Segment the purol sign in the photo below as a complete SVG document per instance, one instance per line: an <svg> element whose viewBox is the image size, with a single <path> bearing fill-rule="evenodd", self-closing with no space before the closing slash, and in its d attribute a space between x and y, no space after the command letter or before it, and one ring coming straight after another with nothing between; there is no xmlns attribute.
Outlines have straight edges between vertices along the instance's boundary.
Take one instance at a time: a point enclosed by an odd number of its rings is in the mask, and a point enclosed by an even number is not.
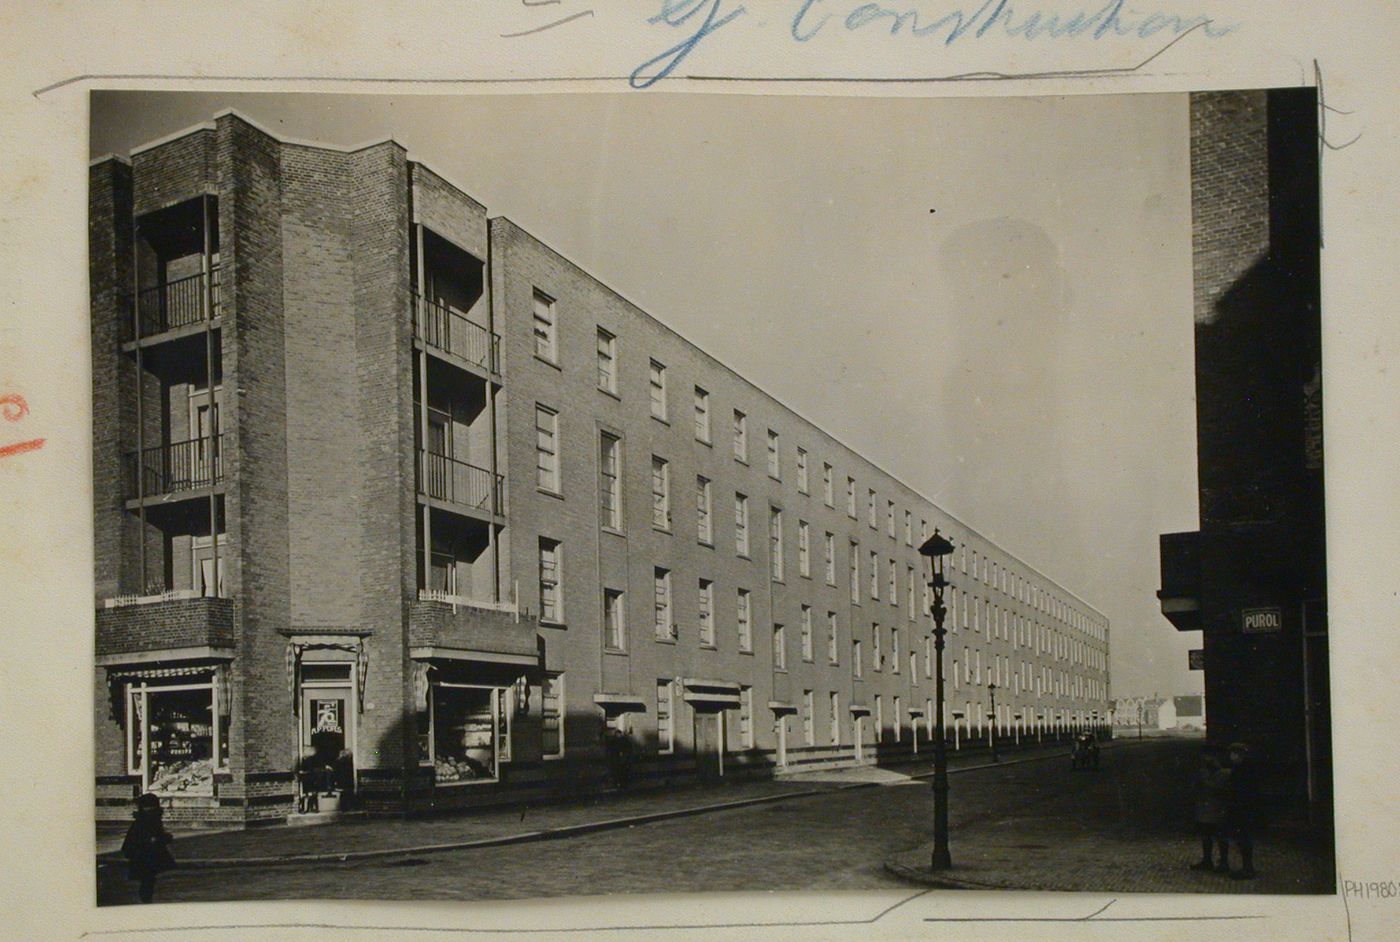
<svg viewBox="0 0 1400 942"><path fill-rule="evenodd" d="M1282 620L1281 609L1274 607L1245 609L1241 610L1241 625L1243 633L1249 634L1281 632L1282 627Z"/></svg>

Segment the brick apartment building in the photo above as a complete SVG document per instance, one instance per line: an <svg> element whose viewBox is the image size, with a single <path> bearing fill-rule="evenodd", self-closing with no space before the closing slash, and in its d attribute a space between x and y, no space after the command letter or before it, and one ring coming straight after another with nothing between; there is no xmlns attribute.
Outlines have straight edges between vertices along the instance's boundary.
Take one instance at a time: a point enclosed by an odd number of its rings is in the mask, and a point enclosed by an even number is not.
<svg viewBox="0 0 1400 942"><path fill-rule="evenodd" d="M284 140L227 111L211 122L92 164L90 202L96 572L96 767L98 819L124 819L139 790L157 791L179 822L244 824L309 810L308 797L354 788L362 808L395 813L573 792L603 783L609 751L628 753L635 781L762 773L814 763L873 762L927 749L934 721L926 563L916 548L937 527L954 542L947 666L949 736L961 747L984 742L992 722L1003 737L1040 736L1107 721L1107 619L675 334L512 223L476 202L389 140L351 150Z"/></svg>
<svg viewBox="0 0 1400 942"><path fill-rule="evenodd" d="M1161 611L1180 631L1202 631L1206 719L1210 739L1220 744L1245 741L1262 767L1264 786L1280 816L1325 824L1331 820L1331 771L1323 475L1317 100L1313 88L1196 93L1191 98L1193 257L1200 530L1161 535Z"/></svg>

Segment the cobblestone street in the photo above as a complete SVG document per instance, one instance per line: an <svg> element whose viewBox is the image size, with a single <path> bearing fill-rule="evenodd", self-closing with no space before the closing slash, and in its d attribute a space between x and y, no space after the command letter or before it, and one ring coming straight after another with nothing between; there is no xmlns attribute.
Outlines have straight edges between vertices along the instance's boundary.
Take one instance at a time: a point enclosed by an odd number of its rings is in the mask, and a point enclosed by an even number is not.
<svg viewBox="0 0 1400 942"><path fill-rule="evenodd" d="M884 781L870 788L841 788L842 775L807 776L712 791L688 790L691 807L775 788L809 793L758 804L575 836L493 847L390 855L367 860L181 869L161 877L157 898L161 901L302 898L421 899L494 899L625 893L780 890L864 890L909 887L897 873L899 860L917 867L930 836L931 794L926 779L909 778L927 767L858 772ZM952 848L959 875L974 885L1123 892L1330 892L1330 868L1315 854L1270 832L1257 842L1260 879L1249 884L1186 869L1198 848L1189 828L1187 782L1198 744L1191 741L1158 741L1118 743L1106 749L1101 770L1074 772L1063 755L968 769L952 775ZM632 796L571 811L569 818L602 821L679 806L674 795ZM98 867L99 903L131 903L136 896L119 865L107 863ZM384 835L406 836L403 822L377 821L336 830L358 835L357 846L386 846ZM207 835L177 843L177 857L214 856L222 836ZM274 829L255 835L263 852L299 839L297 829ZM446 821L412 823L419 837L439 837ZM464 834L473 833L471 817L456 819Z"/></svg>

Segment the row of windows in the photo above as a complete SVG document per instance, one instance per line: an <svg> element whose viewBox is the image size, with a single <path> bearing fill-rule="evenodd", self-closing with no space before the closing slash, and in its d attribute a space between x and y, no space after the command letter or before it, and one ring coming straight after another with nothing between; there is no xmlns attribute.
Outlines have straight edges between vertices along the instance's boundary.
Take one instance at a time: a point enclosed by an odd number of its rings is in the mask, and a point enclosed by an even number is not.
<svg viewBox="0 0 1400 942"><path fill-rule="evenodd" d="M971 576L1096 639L1105 640L1104 626L999 563L973 550ZM559 490L557 411L540 404L537 408L539 487L556 494ZM604 432L602 500L605 526L621 530L622 524L619 484L620 443L617 437ZM534 295L535 354L549 362L558 364L555 300L537 288ZM601 390L617 396L618 337L601 327L597 328L597 385ZM670 423L669 372L664 363L652 358L647 366L651 416ZM664 459L653 457L653 524L663 530L671 530L669 467ZM710 392L695 384L692 403L695 439L710 445L712 439ZM734 459L747 464L749 459L748 415L738 408L733 410L732 438ZM707 482L702 476L698 484L701 542L714 542ZM766 460L769 477L783 479L779 431L766 430ZM802 494L810 494L810 455L804 448L796 448L797 487ZM881 502L874 488L865 489L866 517L871 528L880 529ZM827 506L835 507L834 468L822 461L822 496ZM740 555L748 555L747 509L736 507L737 541ZM896 539L899 513L893 500L883 501L884 528L889 538ZM851 519L857 519L858 488L854 477L846 476L846 510ZM914 514L908 510L902 511L904 543L914 547ZM799 566L804 576L811 573L805 539L799 542ZM782 555L773 554L774 578L782 578ZM968 572L968 547L964 543L960 553L960 570ZM878 598L878 575L873 564L871 598ZM920 520L919 541L928 537L927 520ZM895 600L893 567L889 579L891 602ZM828 583L834 584L830 553L828 557ZM770 522L780 528L780 515ZM871 551L872 563L879 554ZM859 593L853 585L853 599Z"/></svg>

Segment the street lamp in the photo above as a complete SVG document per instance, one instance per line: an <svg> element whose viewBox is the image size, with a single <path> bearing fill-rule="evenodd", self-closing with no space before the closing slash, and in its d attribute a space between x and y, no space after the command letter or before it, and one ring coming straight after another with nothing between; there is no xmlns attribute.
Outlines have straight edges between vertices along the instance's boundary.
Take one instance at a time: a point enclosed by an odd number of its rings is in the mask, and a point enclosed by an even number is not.
<svg viewBox="0 0 1400 942"><path fill-rule="evenodd" d="M989 683L988 688L991 700L991 710L988 715L989 723L989 739L991 750L991 757L994 764L1000 761L996 738L996 712L995 692L997 688L995 683Z"/></svg>
<svg viewBox="0 0 1400 942"><path fill-rule="evenodd" d="M935 709L937 713L937 735L934 741L934 846L931 863L932 871L951 868L948 834L948 782L944 714L945 695L943 661L946 630L944 626L947 611L943 601L944 588L948 585L944 572L944 558L954 552L954 546L935 529L933 535L919 547L919 552L930 559L932 597L930 613L934 622L933 632L936 662L935 667Z"/></svg>

